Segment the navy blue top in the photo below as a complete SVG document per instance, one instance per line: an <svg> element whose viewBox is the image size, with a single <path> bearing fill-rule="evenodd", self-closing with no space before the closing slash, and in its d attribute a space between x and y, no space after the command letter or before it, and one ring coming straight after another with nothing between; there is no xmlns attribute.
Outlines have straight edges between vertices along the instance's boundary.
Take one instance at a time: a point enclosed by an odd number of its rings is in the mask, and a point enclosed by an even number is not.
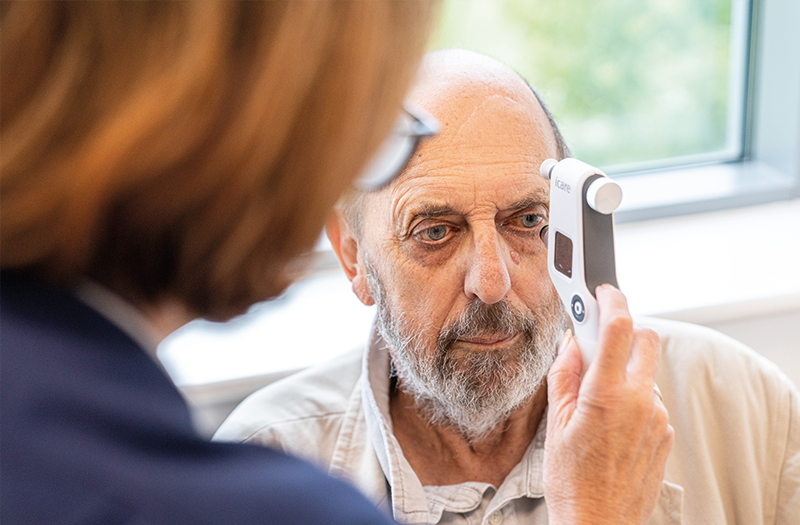
<svg viewBox="0 0 800 525"><path fill-rule="evenodd" d="M65 291L3 272L0 284L0 521L4 524L274 524L387 524L392 522L348 485L328 477L307 463L270 449L247 445L212 443L199 437L192 427L188 408L172 382L136 343L103 317Z"/></svg>

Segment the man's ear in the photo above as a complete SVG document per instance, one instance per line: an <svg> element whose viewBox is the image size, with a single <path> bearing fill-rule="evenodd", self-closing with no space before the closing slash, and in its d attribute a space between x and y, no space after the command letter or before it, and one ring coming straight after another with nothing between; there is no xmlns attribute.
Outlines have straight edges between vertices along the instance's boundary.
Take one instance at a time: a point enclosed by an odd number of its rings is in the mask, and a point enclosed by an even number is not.
<svg viewBox="0 0 800 525"><path fill-rule="evenodd" d="M353 292L363 304L370 306L375 303L369 292L366 276L365 269L359 261L359 250L358 241L352 233L340 209L335 209L331 215L326 225L326 233L340 264L351 283Z"/></svg>

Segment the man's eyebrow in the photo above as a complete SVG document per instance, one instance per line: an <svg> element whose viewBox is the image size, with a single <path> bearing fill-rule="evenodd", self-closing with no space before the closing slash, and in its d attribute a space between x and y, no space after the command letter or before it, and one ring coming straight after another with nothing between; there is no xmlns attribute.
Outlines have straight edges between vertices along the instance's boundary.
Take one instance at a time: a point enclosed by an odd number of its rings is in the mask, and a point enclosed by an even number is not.
<svg viewBox="0 0 800 525"><path fill-rule="evenodd" d="M520 210L537 206L549 206L549 193L543 190L537 189L521 199L513 203L506 208L508 210Z"/></svg>
<svg viewBox="0 0 800 525"><path fill-rule="evenodd" d="M463 213L449 205L424 202L416 204L410 211L409 217L416 218L420 217L425 218L434 218L457 215L463 215ZM549 192L539 189L532 191L521 199L514 202L505 208L508 210L520 210L538 206L549 206Z"/></svg>
<svg viewBox="0 0 800 525"><path fill-rule="evenodd" d="M457 215L460 213L449 205L434 204L432 203L421 203L413 208L411 215L413 217L435 218L439 217Z"/></svg>

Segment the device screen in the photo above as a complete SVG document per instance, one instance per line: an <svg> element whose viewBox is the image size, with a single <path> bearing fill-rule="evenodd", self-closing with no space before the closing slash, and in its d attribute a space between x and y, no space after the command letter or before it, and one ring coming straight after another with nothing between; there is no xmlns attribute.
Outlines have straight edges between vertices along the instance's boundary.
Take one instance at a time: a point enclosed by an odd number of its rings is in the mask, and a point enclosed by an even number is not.
<svg viewBox="0 0 800 525"><path fill-rule="evenodd" d="M561 273L570 278L572 277L572 266L573 244L570 238L557 231L555 233L555 249L554 260L555 268Z"/></svg>

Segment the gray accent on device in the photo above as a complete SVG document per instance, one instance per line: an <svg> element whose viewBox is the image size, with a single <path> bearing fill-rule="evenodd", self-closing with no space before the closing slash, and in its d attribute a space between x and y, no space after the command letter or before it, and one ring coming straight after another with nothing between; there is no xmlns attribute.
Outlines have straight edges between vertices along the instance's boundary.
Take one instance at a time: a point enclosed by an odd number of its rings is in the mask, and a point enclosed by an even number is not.
<svg viewBox="0 0 800 525"><path fill-rule="evenodd" d="M613 226L613 214L601 214L590 207L587 201L587 192L589 187L594 180L602 177L602 175L592 175L583 183L582 194L583 238L585 278L586 285L591 294L596 298L595 288L603 284L611 284L619 289L616 273Z"/></svg>

